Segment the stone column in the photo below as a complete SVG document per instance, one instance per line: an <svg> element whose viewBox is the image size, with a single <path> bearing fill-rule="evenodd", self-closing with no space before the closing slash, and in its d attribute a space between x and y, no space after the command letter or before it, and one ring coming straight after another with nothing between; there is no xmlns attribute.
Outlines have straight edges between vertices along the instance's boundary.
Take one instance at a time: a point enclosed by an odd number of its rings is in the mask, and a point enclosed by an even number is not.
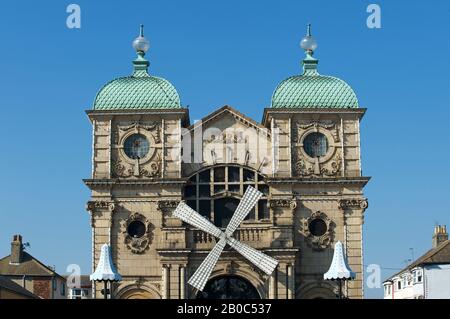
<svg viewBox="0 0 450 319"><path fill-rule="evenodd" d="M185 269L186 269L184 265L181 265L180 268L180 273L179 271L180 279L180 299L186 299L186 282L185 284L186 274Z"/></svg>
<svg viewBox="0 0 450 319"><path fill-rule="evenodd" d="M294 299L295 293L295 280L294 276L293 265L292 264L288 264L287 267L287 284L288 288L287 295L287 299Z"/></svg>
<svg viewBox="0 0 450 319"><path fill-rule="evenodd" d="M275 269L273 273L270 277L269 282L269 299L275 299L277 298L276 293L277 288L276 285L276 277L277 269Z"/></svg>
<svg viewBox="0 0 450 319"><path fill-rule="evenodd" d="M169 280L170 270L169 265L163 265L162 270L162 277L163 281L162 286L162 295L163 299L168 299L170 298L169 289L170 289L169 284L170 286Z"/></svg>

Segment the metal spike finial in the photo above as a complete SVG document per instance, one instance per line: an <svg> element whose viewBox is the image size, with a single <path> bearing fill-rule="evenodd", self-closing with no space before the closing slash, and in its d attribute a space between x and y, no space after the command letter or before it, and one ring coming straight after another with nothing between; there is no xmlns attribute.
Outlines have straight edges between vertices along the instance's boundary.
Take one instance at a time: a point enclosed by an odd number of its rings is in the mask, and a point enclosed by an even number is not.
<svg viewBox="0 0 450 319"><path fill-rule="evenodd" d="M310 22L307 26L307 36L310 37L311 37L311 26Z"/></svg>
<svg viewBox="0 0 450 319"><path fill-rule="evenodd" d="M144 37L144 26L142 23L140 26L140 37Z"/></svg>

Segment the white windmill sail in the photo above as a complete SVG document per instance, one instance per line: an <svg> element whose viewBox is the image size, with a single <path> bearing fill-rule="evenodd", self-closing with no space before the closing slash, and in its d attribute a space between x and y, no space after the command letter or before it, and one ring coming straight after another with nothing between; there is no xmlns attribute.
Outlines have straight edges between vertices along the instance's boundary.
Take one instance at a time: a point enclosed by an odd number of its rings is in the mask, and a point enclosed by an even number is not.
<svg viewBox="0 0 450 319"><path fill-rule="evenodd" d="M231 236L241 223L244 220L261 197L262 193L258 191L253 187L249 186L246 191L224 232L183 202L180 203L172 215L191 225L201 230L218 238L219 240L215 246L189 280L188 283L199 290L202 291L212 272L223 250L227 243L229 245L244 257L270 276L279 262L271 257L247 245L240 242Z"/></svg>

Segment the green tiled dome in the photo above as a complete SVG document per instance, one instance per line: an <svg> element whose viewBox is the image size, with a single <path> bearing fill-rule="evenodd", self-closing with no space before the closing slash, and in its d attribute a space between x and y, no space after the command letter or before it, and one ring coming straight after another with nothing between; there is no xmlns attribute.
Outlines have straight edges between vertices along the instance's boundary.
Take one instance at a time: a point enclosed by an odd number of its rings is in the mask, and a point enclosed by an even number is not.
<svg viewBox="0 0 450 319"><path fill-rule="evenodd" d="M304 74L290 77L280 83L275 90L272 97L271 108L358 108L358 101L355 93L351 87L344 81L335 77L320 75L317 71L317 66L318 60L314 59L310 54L303 60L304 68Z"/></svg>
<svg viewBox="0 0 450 319"><path fill-rule="evenodd" d="M96 110L148 109L166 109L181 108L180 98L174 86L165 79L149 75L147 71L149 63L146 59L145 61L142 52L134 62L134 71L133 75L116 79L106 84L98 93L95 99L93 108Z"/></svg>

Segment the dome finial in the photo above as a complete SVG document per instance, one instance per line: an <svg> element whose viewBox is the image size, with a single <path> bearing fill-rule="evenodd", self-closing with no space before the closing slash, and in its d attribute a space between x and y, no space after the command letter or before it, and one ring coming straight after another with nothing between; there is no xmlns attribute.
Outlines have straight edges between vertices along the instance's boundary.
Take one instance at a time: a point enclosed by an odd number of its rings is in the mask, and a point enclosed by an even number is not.
<svg viewBox="0 0 450 319"><path fill-rule="evenodd" d="M133 42L133 48L137 51L138 55L140 54L145 55L145 54L148 50L150 46L150 44L148 40L144 37L144 26L142 23L140 26L140 34Z"/></svg>
<svg viewBox="0 0 450 319"><path fill-rule="evenodd" d="M304 71L304 75L318 75L317 68L318 60L313 57L314 52L317 47L317 43L311 34L311 24L307 24L307 32L305 37L301 40L300 44L301 48L305 51L306 55L305 59L302 62Z"/></svg>
<svg viewBox="0 0 450 319"><path fill-rule="evenodd" d="M307 32L306 36L302 39L300 45L302 49L304 49L307 54L312 55L313 55L313 53L317 47L317 43L315 39L312 37L311 32L311 24L308 24L307 27Z"/></svg>
<svg viewBox="0 0 450 319"><path fill-rule="evenodd" d="M144 36L144 25L141 23L140 28L139 37L135 38L132 44L137 53L138 57L133 61L134 67L134 76L148 76L148 69L149 63L144 57L150 46L149 42Z"/></svg>

